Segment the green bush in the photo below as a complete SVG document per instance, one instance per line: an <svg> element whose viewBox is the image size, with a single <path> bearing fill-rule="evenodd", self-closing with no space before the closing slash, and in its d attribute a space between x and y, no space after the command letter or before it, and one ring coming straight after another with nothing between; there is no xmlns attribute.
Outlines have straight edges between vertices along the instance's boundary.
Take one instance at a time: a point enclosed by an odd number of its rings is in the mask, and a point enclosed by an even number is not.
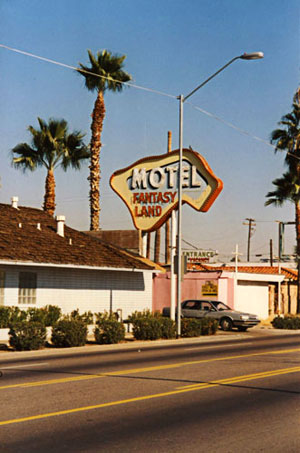
<svg viewBox="0 0 300 453"><path fill-rule="evenodd" d="M154 317L152 318L143 318L136 320L133 324L133 334L136 340L156 340L160 338L161 338L161 325L158 319Z"/></svg>
<svg viewBox="0 0 300 453"><path fill-rule="evenodd" d="M155 340L160 338L167 339L176 337L176 323L168 317L164 317L158 312L152 314L149 310L145 310L142 312L135 312L127 319L133 326L133 334L135 339L140 340ZM218 321L211 318L204 318L200 319L196 318L183 318L181 322L181 337L196 337L202 335L214 335L218 329Z"/></svg>
<svg viewBox="0 0 300 453"><path fill-rule="evenodd" d="M200 336L202 332L202 320L197 318L183 318L181 321L181 336L184 337L193 337Z"/></svg>
<svg viewBox="0 0 300 453"><path fill-rule="evenodd" d="M101 344L115 344L120 342L125 339L125 328L123 324L117 320L115 313L111 313L104 312L106 313L96 313L96 323L97 327L95 328L94 332L96 343Z"/></svg>
<svg viewBox="0 0 300 453"><path fill-rule="evenodd" d="M24 310L22 310L18 307L10 307L11 309L10 313L9 328L12 324L13 325L18 322L26 321L27 319L27 312Z"/></svg>
<svg viewBox="0 0 300 453"><path fill-rule="evenodd" d="M149 310L145 310L142 312L135 312L129 316L128 320L133 326L133 334L135 339L140 340L156 340L162 337L162 333L160 317L157 313L153 314Z"/></svg>
<svg viewBox="0 0 300 453"><path fill-rule="evenodd" d="M141 312L136 311L129 316L128 320L133 326L133 334L135 339L140 340L156 340L161 338L165 339L172 338L176 338L176 325L174 321L169 318L163 316L158 312L153 313L149 310L145 310Z"/></svg>
<svg viewBox="0 0 300 453"><path fill-rule="evenodd" d="M9 306L11 307L1 306L0 309L0 328L9 328L9 327L17 322L25 321L27 317L27 315L26 311L22 310L19 309L19 307Z"/></svg>
<svg viewBox="0 0 300 453"><path fill-rule="evenodd" d="M201 335L214 335L217 331L219 326L219 322L217 320L210 318L202 318L201 321L202 322L201 329Z"/></svg>
<svg viewBox="0 0 300 453"><path fill-rule="evenodd" d="M284 317L278 316L275 317L271 323L275 329L284 329L295 330L300 329L300 316L286 315Z"/></svg>
<svg viewBox="0 0 300 453"><path fill-rule="evenodd" d="M87 326L85 322L81 319L76 319L66 316L60 320L53 326L52 330L52 334L51 341L55 347L74 347L81 346L85 345L87 338Z"/></svg>
<svg viewBox="0 0 300 453"><path fill-rule="evenodd" d="M0 328L6 328L9 326L10 316L10 307L2 306L0 306Z"/></svg>
<svg viewBox="0 0 300 453"><path fill-rule="evenodd" d="M43 323L30 321L21 321L15 323L10 327L9 336L10 336L9 340L10 346L18 351L29 350L36 350L41 348L45 346L46 336L46 329Z"/></svg>
<svg viewBox="0 0 300 453"><path fill-rule="evenodd" d="M0 306L0 328L7 328L17 323L24 321L38 322L42 323L46 326L51 326L60 318L61 314L61 310L58 306L48 305L42 308L31 307L26 310L22 310L18 307L11 306L13 307Z"/></svg>
<svg viewBox="0 0 300 453"><path fill-rule="evenodd" d="M27 309L27 320L31 322L39 322L45 325L45 311L41 308L31 307Z"/></svg>
<svg viewBox="0 0 300 453"><path fill-rule="evenodd" d="M177 331L176 326L176 322L171 319L167 317L162 317L158 319L160 319L161 327L161 338L165 339L169 339L176 338Z"/></svg>
<svg viewBox="0 0 300 453"><path fill-rule="evenodd" d="M51 326L53 326L58 320L61 316L61 309L57 306L52 305L48 305L46 306L41 308L33 307L27 309L27 320L35 322L39 322L43 323L46 327Z"/></svg>
<svg viewBox="0 0 300 453"><path fill-rule="evenodd" d="M95 323L94 322L94 316L92 312L91 311L85 312L82 314L79 313L79 309L75 309L77 310L72 311L70 315L70 318L73 319L82 320L86 325Z"/></svg>
<svg viewBox="0 0 300 453"><path fill-rule="evenodd" d="M55 323L60 319L62 315L61 308L57 306L52 305L48 305L43 308L43 309L45 313L45 319L44 317L45 326L54 326Z"/></svg>
<svg viewBox="0 0 300 453"><path fill-rule="evenodd" d="M181 331L181 337L194 337L204 335L211 335L215 334L218 329L218 321L211 318L183 318L181 325L182 326Z"/></svg>

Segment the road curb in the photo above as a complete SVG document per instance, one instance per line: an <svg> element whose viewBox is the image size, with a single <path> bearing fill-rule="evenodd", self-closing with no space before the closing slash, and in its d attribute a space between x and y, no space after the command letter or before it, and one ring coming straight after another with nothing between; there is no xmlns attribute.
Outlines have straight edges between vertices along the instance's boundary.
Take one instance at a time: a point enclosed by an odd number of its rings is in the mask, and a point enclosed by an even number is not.
<svg viewBox="0 0 300 453"><path fill-rule="evenodd" d="M227 341L244 340L254 339L258 332L259 333L274 335L300 335L300 330L280 330L265 326L252 328L250 332L238 333L233 331L231 332L225 332L219 331L216 335L197 337L173 339L168 340L140 341L128 339L125 343L121 343L109 345L100 345L93 343L91 343L81 347L65 348L47 348L35 351L18 351L0 350L0 359L4 360L34 357L41 357L50 356L90 354L90 353L129 350L139 350L167 346L176 346L186 344L204 344L216 342L219 343ZM251 333L255 333L256 335L251 335Z"/></svg>

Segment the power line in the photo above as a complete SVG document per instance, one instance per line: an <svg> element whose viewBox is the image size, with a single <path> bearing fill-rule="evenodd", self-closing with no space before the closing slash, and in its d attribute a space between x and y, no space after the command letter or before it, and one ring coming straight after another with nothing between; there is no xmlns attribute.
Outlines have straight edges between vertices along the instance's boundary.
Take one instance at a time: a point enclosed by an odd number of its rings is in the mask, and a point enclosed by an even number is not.
<svg viewBox="0 0 300 453"><path fill-rule="evenodd" d="M195 109L208 116L228 126L229 127L234 129L243 134L263 143L275 149L276 147L277 146L271 144L266 140L252 134L245 130L240 128L240 127L234 125L234 124L227 121L207 111L189 102L186 102L189 104Z"/></svg>
<svg viewBox="0 0 300 453"><path fill-rule="evenodd" d="M27 56L56 65L79 72L88 74L97 77L107 79L138 89L174 99L178 100L178 96L172 95L161 91L155 90L150 88L137 85L130 82L124 82L120 81L107 77L92 73L92 72L77 68L77 67L62 63L55 60L33 54L34 53L23 51L0 43L0 47L1 47L7 50ZM210 117L247 136L263 143L274 149L277 147L273 145L266 140L254 135L215 115L189 102L186 102L189 104L195 109L206 115ZM300 159L292 153L286 153L298 159Z"/></svg>
<svg viewBox="0 0 300 453"><path fill-rule="evenodd" d="M74 70L77 72L84 73L96 77L104 79L109 80L125 85L142 90L152 92L156 94L172 98L177 100L177 96L172 95L159 91L145 87L140 86L129 82L125 82L114 79L113 78L104 76L85 70L63 63L44 57L39 56L29 52L24 51L1 44L0 43L0 47L4 48L13 52L28 56L37 59L56 65L70 69Z"/></svg>

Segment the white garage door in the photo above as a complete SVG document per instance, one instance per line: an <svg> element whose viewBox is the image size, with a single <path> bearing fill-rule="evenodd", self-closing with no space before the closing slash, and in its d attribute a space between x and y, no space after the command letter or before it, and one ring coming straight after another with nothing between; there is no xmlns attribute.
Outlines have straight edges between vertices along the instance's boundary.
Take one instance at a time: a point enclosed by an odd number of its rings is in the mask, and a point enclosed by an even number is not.
<svg viewBox="0 0 300 453"><path fill-rule="evenodd" d="M252 313L258 315L262 319L268 318L268 300L269 296L268 283L260 282L253 282L249 281L239 280L236 289L236 294L234 306L236 310Z"/></svg>

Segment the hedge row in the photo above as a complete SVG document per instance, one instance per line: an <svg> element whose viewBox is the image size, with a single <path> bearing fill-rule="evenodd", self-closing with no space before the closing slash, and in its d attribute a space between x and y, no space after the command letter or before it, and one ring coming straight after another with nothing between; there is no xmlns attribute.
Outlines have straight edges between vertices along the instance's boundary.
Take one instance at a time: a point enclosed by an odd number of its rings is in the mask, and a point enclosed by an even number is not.
<svg viewBox="0 0 300 453"><path fill-rule="evenodd" d="M133 334L136 340L150 340L174 338L176 337L176 322L167 317L164 317L159 313L152 314L148 309L142 312L135 312L129 317L129 321L133 326ZM202 335L211 335L215 334L218 328L218 321L210 318L197 319L195 318L183 318L181 321L181 337L194 337Z"/></svg>
<svg viewBox="0 0 300 453"><path fill-rule="evenodd" d="M46 307L40 308L31 307L26 310L22 310L18 307L12 307L0 306L0 328L9 328L12 326L21 322L26 321L43 324L45 327L52 326L56 323L61 316L61 309L57 306L51 305L47 305Z"/></svg>
<svg viewBox="0 0 300 453"><path fill-rule="evenodd" d="M272 324L274 328L280 329L284 329L295 330L300 329L300 316L285 315L284 317L279 316L275 317L271 323Z"/></svg>
<svg viewBox="0 0 300 453"><path fill-rule="evenodd" d="M70 315L61 317L61 312L49 306L44 309L29 309L26 313L16 310L11 313L17 313L16 321L12 322L10 317L9 343L12 347L18 351L39 349L46 346L46 320L52 323L52 332L51 341L53 346L59 348L83 346L87 341L87 325L96 319L94 333L96 343L101 344L110 344L122 342L125 338L125 328L123 323L118 321L115 313L98 313L94 315L90 312L80 315L78 310L73 311ZM133 335L136 340L147 340L168 339L176 337L176 322L158 313L153 313L148 310L141 312L135 312L130 316L128 320L133 326ZM190 319L182 319L182 337L193 337L203 335L211 335L216 333L218 326L218 321L209 318L201 319Z"/></svg>
<svg viewBox="0 0 300 453"><path fill-rule="evenodd" d="M88 332L87 325L92 320L87 314L81 315L76 311L60 319L53 324L52 331L51 342L53 346L59 348L64 347L76 347L85 345L87 341L87 334ZM11 325L9 332L10 339L9 340L10 346L19 351L24 350L35 350L46 346L46 328L43 322L35 321L28 319L24 319ZM118 322L114 314L103 313L105 314L98 313L96 315L96 327L94 331L95 339L96 343L101 344L108 344L117 343L123 341L125 337L125 328L122 322Z"/></svg>

